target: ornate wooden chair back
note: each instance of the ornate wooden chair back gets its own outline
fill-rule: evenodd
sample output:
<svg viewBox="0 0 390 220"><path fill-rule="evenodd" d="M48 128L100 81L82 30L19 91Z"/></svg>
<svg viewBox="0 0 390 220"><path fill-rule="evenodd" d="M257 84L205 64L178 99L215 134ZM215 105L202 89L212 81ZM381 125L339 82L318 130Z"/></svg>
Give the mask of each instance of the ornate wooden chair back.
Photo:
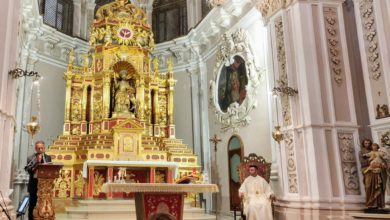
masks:
<svg viewBox="0 0 390 220"><path fill-rule="evenodd" d="M266 161L262 156L258 156L254 153L250 153L247 157L244 157L242 161L238 166L238 172L240 179L240 184L241 182L242 184L246 177L250 176L249 171L249 167L253 165L257 166L258 170L258 175L264 178L268 183L270 182L271 166L273 164L266 162ZM234 211L234 219L236 219L236 209L238 208L241 212L241 218L245 220L245 217L243 213L243 204L241 204L241 207L237 207Z"/></svg>
<svg viewBox="0 0 390 220"><path fill-rule="evenodd" d="M244 157L242 162L240 163L238 167L238 171L241 184L245 179L245 178L249 176L249 168L252 164L253 165L257 166L258 170L258 175L261 176L269 183L270 179L271 167L271 163L267 163L264 158L253 153L252 153L245 157Z"/></svg>

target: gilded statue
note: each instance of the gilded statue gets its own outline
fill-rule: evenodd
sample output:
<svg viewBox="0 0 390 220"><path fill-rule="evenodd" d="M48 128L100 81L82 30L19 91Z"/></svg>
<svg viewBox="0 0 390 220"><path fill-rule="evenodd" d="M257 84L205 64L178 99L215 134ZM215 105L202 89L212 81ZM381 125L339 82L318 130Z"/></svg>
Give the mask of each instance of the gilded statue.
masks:
<svg viewBox="0 0 390 220"><path fill-rule="evenodd" d="M109 27L108 25L104 31L104 38L105 46L107 46L112 43L112 33L110 25Z"/></svg>
<svg viewBox="0 0 390 220"><path fill-rule="evenodd" d="M98 173L100 172L95 171L94 174L94 178L93 191L93 195L98 195L100 192L103 185L105 181L105 179L102 174Z"/></svg>
<svg viewBox="0 0 390 220"><path fill-rule="evenodd" d="M81 120L80 107L80 105L78 101L75 101L73 104L72 109L72 113L71 117L73 121L77 121Z"/></svg>
<svg viewBox="0 0 390 220"><path fill-rule="evenodd" d="M133 94L134 96L134 88L132 88L127 80L126 81L127 71L122 69L119 73L120 77L120 79L118 83L115 77L114 80L114 85L116 90L115 93L115 99L114 112L117 113L129 113L131 101L130 99Z"/></svg>
<svg viewBox="0 0 390 220"><path fill-rule="evenodd" d="M75 180L74 182L75 194L77 197L81 197L83 194L84 179L83 179L82 175L82 171L80 171L77 175Z"/></svg>
<svg viewBox="0 0 390 220"><path fill-rule="evenodd" d="M68 56L68 63L69 65L73 65L75 60L74 50L72 49L71 49Z"/></svg>
<svg viewBox="0 0 390 220"><path fill-rule="evenodd" d="M61 170L60 173L59 177L56 179L54 185L57 190L58 190L57 195L59 197L65 198L68 197L68 193L70 193L71 179L70 170Z"/></svg>
<svg viewBox="0 0 390 220"><path fill-rule="evenodd" d="M158 183L163 183L167 182L165 180L165 173L162 171L156 171L155 178L155 182Z"/></svg>

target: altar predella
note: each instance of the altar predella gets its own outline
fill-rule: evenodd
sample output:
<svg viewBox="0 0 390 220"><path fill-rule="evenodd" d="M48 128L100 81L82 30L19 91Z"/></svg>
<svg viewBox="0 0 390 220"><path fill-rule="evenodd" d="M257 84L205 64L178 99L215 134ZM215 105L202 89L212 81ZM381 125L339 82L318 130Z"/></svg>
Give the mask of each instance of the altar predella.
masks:
<svg viewBox="0 0 390 220"><path fill-rule="evenodd" d="M197 164L197 157L192 150L175 137L174 112L174 86L176 81L173 77L173 60L166 60L166 66L167 72L159 72L159 60L151 58L150 54L154 47L153 35L145 13L140 9L131 4L126 0L117 0L98 8L90 33L90 51L84 57L83 66L76 66L73 50L69 55L69 62L64 76L66 83L66 92L63 134L49 147L48 154L52 156L54 162L62 162L64 166L55 185L55 197L90 198L102 196L102 183L120 179L129 182L165 182L170 183L174 181L176 172L178 177L200 171L200 167Z"/></svg>

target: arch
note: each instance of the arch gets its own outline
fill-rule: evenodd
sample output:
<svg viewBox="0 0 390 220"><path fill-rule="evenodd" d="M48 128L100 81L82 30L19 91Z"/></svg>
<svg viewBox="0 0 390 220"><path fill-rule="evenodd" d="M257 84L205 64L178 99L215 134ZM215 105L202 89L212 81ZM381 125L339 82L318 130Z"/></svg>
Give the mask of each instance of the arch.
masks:
<svg viewBox="0 0 390 220"><path fill-rule="evenodd" d="M235 134L229 139L227 148L228 152L229 174L229 179L230 205L230 209L232 210L240 204L240 200L238 196L238 190L240 186L240 180L237 169L239 164L240 163L243 156L243 152L244 146L241 137Z"/></svg>

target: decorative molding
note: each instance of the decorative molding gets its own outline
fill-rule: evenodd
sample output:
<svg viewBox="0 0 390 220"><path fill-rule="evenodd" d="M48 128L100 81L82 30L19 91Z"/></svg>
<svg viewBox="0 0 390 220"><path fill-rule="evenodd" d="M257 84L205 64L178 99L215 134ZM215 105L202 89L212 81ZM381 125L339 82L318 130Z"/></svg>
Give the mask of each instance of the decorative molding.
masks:
<svg viewBox="0 0 390 220"><path fill-rule="evenodd" d="M366 54L368 65L368 70L373 80L379 80L382 74L382 67L380 53L377 33L377 29L375 21L375 17L373 4L373 0L360 0L359 6L362 24L363 30L363 36L365 44Z"/></svg>
<svg viewBox="0 0 390 220"><path fill-rule="evenodd" d="M287 132L289 133L285 133L285 137L284 142L286 149L287 169L288 183L288 187L289 193L298 193L298 187L297 174L296 161L294 144L293 137L293 133L291 132Z"/></svg>
<svg viewBox="0 0 390 220"><path fill-rule="evenodd" d="M216 10L209 11L210 16L205 17L200 23L185 36L177 38L173 40L156 45L155 49L152 53L154 57L159 57L161 63L169 57L173 57L174 67L174 72L184 71L189 67L198 66L201 61L199 58L206 59L215 53L216 46L215 42L219 37L222 30L228 29L236 24L236 22L249 13L257 10L252 7L245 7L248 5L254 6L249 0L225 0L226 4L222 5ZM23 47L32 50L37 51L37 56L41 60L53 64L62 68L66 68L67 64L67 55L71 49L74 49L77 65L82 66L82 55L89 51L89 46L87 41L66 35L49 26L43 24L42 18L39 14L38 5L38 1L23 1L23 24L22 41ZM152 0L132 0L134 4L142 8L152 9ZM88 8L95 8L94 0L86 2ZM166 64L160 63L160 71L166 71ZM93 16L93 9L92 14L87 16Z"/></svg>
<svg viewBox="0 0 390 220"><path fill-rule="evenodd" d="M36 57L43 57L44 60L53 61L52 63L63 68L66 67L67 61L67 56L70 50L74 48L76 57L82 57L82 55L89 51L89 46L86 41L66 35L49 26L44 24L42 18L39 14L38 5L38 1L23 1L23 22L22 29L23 31L21 35L23 48L24 50L28 50L29 52L36 51ZM80 62L79 65L82 65L82 59L76 59Z"/></svg>
<svg viewBox="0 0 390 220"><path fill-rule="evenodd" d="M278 17L275 21L276 48L278 68L279 72L279 80L277 80L277 83L279 87L288 87L288 79L286 67L286 63L287 61L285 51L284 35L282 17ZM290 101L288 94L282 93L280 95L280 100L282 108L283 125L288 126L292 124L291 118L291 114Z"/></svg>
<svg viewBox="0 0 390 220"><path fill-rule="evenodd" d="M265 19L268 20L271 16L275 14L280 10L289 6L294 0L257 0L256 7L260 12Z"/></svg>
<svg viewBox="0 0 390 220"><path fill-rule="evenodd" d="M257 88L259 84L259 80L262 74L259 67L256 66L254 57L249 43L247 31L240 29L233 33L227 32L223 35L221 43L220 42L216 58L216 63L214 69L214 80L210 81L211 104L215 109L215 117L222 126L222 130L225 131L232 129L233 131L237 131L239 127L247 126L251 120L249 114L256 106L257 102L256 98L257 92ZM228 106L226 106L226 111L222 111L219 101L220 97L218 93L219 85L219 80L222 70L233 64L235 55L241 57L245 63L247 82L245 89L246 92L245 99L241 100L240 104L236 101L229 102ZM240 95L241 97L241 90Z"/></svg>
<svg viewBox="0 0 390 220"><path fill-rule="evenodd" d="M340 34L337 13L337 8L333 7L324 7L323 9L325 25L326 38L327 42L329 63L330 67L335 83L339 86L341 86L343 82L343 78L342 76L344 72L343 65L342 53L342 49L340 41Z"/></svg>
<svg viewBox="0 0 390 220"><path fill-rule="evenodd" d="M19 169L15 171L14 176L14 181L13 179L14 184L24 185L28 185L27 184L29 180L29 174L25 171L21 169Z"/></svg>
<svg viewBox="0 0 390 220"><path fill-rule="evenodd" d="M338 133L338 137L339 151L340 155L342 172L343 172L344 188L346 195L361 195L359 183L358 172L357 162L356 158L355 153L353 134L349 133Z"/></svg>

